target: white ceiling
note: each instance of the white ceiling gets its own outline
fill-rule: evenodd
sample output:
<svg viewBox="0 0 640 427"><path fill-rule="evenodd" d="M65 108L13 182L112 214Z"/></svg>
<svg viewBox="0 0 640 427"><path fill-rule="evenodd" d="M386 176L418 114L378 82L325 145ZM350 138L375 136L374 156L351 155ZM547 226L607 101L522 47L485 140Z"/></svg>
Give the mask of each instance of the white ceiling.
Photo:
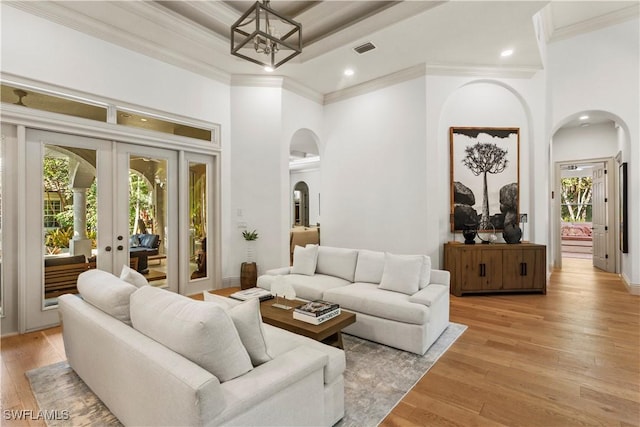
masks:
<svg viewBox="0 0 640 427"><path fill-rule="evenodd" d="M270 7L303 24L303 53L276 70L273 74L287 77L320 95L326 95L416 66L425 66L429 73L478 73L528 76L542 68L532 17L542 10L547 33L552 41L617 23L639 14L639 1L595 1L365 1L283 1L273 0ZM3 2L121 46L216 79L227 81L238 75L268 75L261 67L230 55L229 28L254 2L250 1L198 1L7 1ZM376 49L361 55L355 53L352 48L369 41L376 45ZM515 54L503 59L499 53L509 47ZM349 78L342 74L346 67L354 68L355 74Z"/></svg>

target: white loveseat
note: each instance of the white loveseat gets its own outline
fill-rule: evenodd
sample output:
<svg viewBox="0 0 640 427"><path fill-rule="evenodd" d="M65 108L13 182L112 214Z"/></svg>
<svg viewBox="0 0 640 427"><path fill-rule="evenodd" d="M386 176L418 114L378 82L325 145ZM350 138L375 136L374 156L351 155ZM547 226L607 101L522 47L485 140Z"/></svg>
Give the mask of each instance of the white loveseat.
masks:
<svg viewBox="0 0 640 427"><path fill-rule="evenodd" d="M340 304L341 308L356 313L356 322L345 329L346 333L414 353L423 355L449 324L449 287L450 277L448 271L432 269L429 257L420 255L398 255L373 251L310 245L295 248L293 266L269 270L258 278L257 286L270 290L275 280L284 280L293 286L297 299L310 300L320 299Z"/></svg>
<svg viewBox="0 0 640 427"><path fill-rule="evenodd" d="M343 351L262 323L257 300L246 303L230 303L225 297L216 302L198 301L150 286L137 287L99 269L80 274L78 285L81 296L67 294L59 298L65 350L70 366L124 425L190 425L260 425L331 426L344 416L344 381L345 357ZM258 335L247 337L247 329L258 327Z"/></svg>

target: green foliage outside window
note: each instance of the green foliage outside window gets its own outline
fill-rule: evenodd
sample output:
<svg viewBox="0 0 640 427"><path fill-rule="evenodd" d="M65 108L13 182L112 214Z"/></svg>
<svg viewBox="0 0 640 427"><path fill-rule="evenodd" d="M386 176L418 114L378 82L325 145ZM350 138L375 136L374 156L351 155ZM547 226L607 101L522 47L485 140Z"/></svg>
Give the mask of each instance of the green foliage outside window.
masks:
<svg viewBox="0 0 640 427"><path fill-rule="evenodd" d="M44 156L43 161L43 173L44 205L43 219L45 228L50 229L45 238L45 246L52 248L69 248L69 240L73 238L73 224L74 220L73 201L73 192L70 187L69 159L65 157L56 157ZM137 225L136 219L140 218L146 221L151 221L153 217L152 204L152 193L148 181L138 173L129 171L129 223L131 232L137 232ZM97 186L95 179L87 192L87 215L86 220L88 237L93 241L93 247L96 248L97 226Z"/></svg>
<svg viewBox="0 0 640 427"><path fill-rule="evenodd" d="M573 177L571 178L563 178L561 181L561 217L564 222L592 222L592 177Z"/></svg>

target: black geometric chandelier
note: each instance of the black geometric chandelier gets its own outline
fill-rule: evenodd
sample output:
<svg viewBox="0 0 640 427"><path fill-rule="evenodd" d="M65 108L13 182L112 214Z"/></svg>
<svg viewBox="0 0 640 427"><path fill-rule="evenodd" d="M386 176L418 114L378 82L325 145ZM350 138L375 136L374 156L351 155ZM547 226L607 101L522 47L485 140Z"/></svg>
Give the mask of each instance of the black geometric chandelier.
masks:
<svg viewBox="0 0 640 427"><path fill-rule="evenodd" d="M301 53L302 49L301 24L294 21L280 14L269 7L269 0L264 0L263 3L257 2L231 26L231 54L273 70Z"/></svg>

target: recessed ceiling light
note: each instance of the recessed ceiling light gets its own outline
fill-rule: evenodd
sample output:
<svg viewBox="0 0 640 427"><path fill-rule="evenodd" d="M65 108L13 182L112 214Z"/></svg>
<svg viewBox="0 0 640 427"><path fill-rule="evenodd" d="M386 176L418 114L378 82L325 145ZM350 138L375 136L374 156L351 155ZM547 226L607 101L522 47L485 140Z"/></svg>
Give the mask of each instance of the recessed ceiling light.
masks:
<svg viewBox="0 0 640 427"><path fill-rule="evenodd" d="M353 76L354 74L354 70L350 68L348 68L344 70L344 75L347 76Z"/></svg>
<svg viewBox="0 0 640 427"><path fill-rule="evenodd" d="M264 71L269 72L273 72L274 70L275 69L269 66L265 66L264 69Z"/></svg>
<svg viewBox="0 0 640 427"><path fill-rule="evenodd" d="M514 51L512 49L509 49L502 51L501 54L502 57L507 57L512 55Z"/></svg>
<svg viewBox="0 0 640 427"><path fill-rule="evenodd" d="M581 120L585 120L589 119L589 116L587 115L583 115L578 118Z"/></svg>

